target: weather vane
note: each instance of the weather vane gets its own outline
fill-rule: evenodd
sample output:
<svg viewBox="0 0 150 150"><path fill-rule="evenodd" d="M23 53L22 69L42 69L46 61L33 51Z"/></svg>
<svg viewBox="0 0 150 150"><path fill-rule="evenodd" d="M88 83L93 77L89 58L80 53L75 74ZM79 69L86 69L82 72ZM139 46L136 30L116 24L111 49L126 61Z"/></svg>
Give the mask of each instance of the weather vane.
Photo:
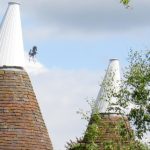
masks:
<svg viewBox="0 0 150 150"><path fill-rule="evenodd" d="M32 49L30 49L29 54L29 61L31 61L31 60L35 62L35 57L37 54L37 47L35 46L34 45Z"/></svg>

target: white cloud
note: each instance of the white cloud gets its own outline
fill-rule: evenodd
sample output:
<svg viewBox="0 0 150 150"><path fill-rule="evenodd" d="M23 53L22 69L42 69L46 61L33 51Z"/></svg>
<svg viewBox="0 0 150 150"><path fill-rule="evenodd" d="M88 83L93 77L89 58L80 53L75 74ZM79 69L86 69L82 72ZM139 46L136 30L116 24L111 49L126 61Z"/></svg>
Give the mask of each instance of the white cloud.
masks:
<svg viewBox="0 0 150 150"><path fill-rule="evenodd" d="M40 71L46 69L44 68L39 71L38 66L43 66L38 62L34 64L34 66L29 73L35 92L45 121L55 150L65 150L64 144L71 139L82 136L83 133L86 128L86 121L80 120L81 116L76 113L80 108L86 110L90 109L86 102L87 96L89 100L90 99L97 96L99 88L100 73L92 71L82 70L70 70L54 69L50 69L46 71Z"/></svg>
<svg viewBox="0 0 150 150"><path fill-rule="evenodd" d="M105 32L109 33L116 32L125 32L132 29L136 28L147 27L149 24L149 16L150 12L149 8L150 2L147 0L140 1L136 0L132 1L131 5L133 5L133 9L124 9L121 4L120 5L119 1L107 0L70 0L54 0L56 1L50 0L33 0L31 1L27 0L22 2L23 11L25 15L30 15L30 17L39 22L39 24L46 26L50 28L58 28L61 33L65 32L66 33L72 33L76 32L89 34L90 33L96 34Z"/></svg>
<svg viewBox="0 0 150 150"><path fill-rule="evenodd" d="M85 39L90 38L101 38L113 36L119 36L119 37L124 35L129 37L139 35L142 33L142 39L148 35L150 20L148 19L150 16L150 8L149 10L150 0L144 0L141 1L137 0L133 0L131 4L134 9L126 9L120 4L120 0L115 1L113 0L69 0L28 0L22 1L24 0L18 0L22 3L21 8L22 19L24 26L24 34L27 40L36 40L40 41L41 39L58 38L78 38L80 37ZM0 17L3 13L7 6L7 1L0 0ZM138 36L141 40L141 36Z"/></svg>
<svg viewBox="0 0 150 150"><path fill-rule="evenodd" d="M32 59L29 59L29 57L26 51L25 54L25 69L29 74L36 75L43 73L49 72L48 71L48 69L44 66L38 61L37 61L36 57Z"/></svg>
<svg viewBox="0 0 150 150"><path fill-rule="evenodd" d="M64 150L66 142L70 140L70 139L75 140L76 137L82 137L83 133L86 128L86 121L80 120L81 116L76 113L80 108L86 110L90 110L89 106L86 102L87 97L89 99L96 98L99 90L99 84L102 77L102 73L94 71L80 70L74 70L52 69L46 69L43 65L37 62L30 66L27 70L31 67L32 68L29 72L30 77L37 97L44 119L46 124L55 150ZM146 135L147 139L150 135ZM40 69L38 69L40 65ZM143 140L146 141L148 140Z"/></svg>
<svg viewBox="0 0 150 150"><path fill-rule="evenodd" d="M58 32L59 34L59 29L56 28L56 27L40 26L32 26L28 27L25 27L25 30L23 32L24 38L27 39L29 40L27 41L32 41L32 43L36 43L36 41L40 42L41 40L45 40L51 37L55 38L57 35Z"/></svg>
<svg viewBox="0 0 150 150"><path fill-rule="evenodd" d="M150 2L149 0L143 0L141 1L137 0L133 0L131 4L134 9L126 9L120 4L120 0L115 1L113 0L70 0L31 0L17 0L21 2L21 9L22 19L26 25L25 24L26 32L25 30L26 36L31 37L33 36L37 38L57 37L76 36L80 37L81 35L88 36L98 36L103 37L104 35L108 36L113 34L113 35L125 33L131 34L130 32L136 29L140 30L148 27L150 22L148 18L149 18L150 10L149 8ZM6 8L9 0L3 1L5 0L0 0L0 17ZM32 26L34 23L34 27Z"/></svg>

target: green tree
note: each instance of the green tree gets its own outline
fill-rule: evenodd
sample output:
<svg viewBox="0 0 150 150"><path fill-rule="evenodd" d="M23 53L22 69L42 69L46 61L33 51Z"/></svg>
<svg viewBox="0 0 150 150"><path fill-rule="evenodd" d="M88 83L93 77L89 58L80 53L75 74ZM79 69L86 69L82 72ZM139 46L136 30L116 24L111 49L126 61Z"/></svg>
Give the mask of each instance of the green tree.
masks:
<svg viewBox="0 0 150 150"><path fill-rule="evenodd" d="M150 131L150 51L142 51L140 52L131 50L130 52L128 61L129 63L128 67L126 67L126 70L123 77L122 84L120 92L116 96L118 97L118 101L117 105L125 109L130 107L132 109L129 109L127 114L130 121L135 127L135 132L137 137L140 139L142 138L144 133ZM117 110L120 111L120 109Z"/></svg>
<svg viewBox="0 0 150 150"><path fill-rule="evenodd" d="M135 127L134 129L135 137L139 139L142 139L143 135L149 131L150 131L150 51L143 51L139 52L130 50L129 56L128 60L129 64L125 69L122 80L121 85L121 90L117 93L109 92L113 94L113 96L117 97L118 101L116 104L110 104L110 110L114 109L116 112L127 116L131 124ZM70 150L88 150L92 148L94 150L98 150L98 146L95 142L95 138L96 140L100 133L101 134L99 130L98 132L98 127L101 121L101 117L98 112L97 112L94 117L94 122L86 130L84 138L86 138L87 144L86 146L84 142L83 143L83 138L82 138L76 142L68 143L68 145L67 149ZM123 148L127 149L132 150L134 149L141 150L148 150L150 149L146 145L142 144L138 141L134 140L134 143L133 141ZM119 124L118 123L118 128L122 137L122 138L126 138L127 132L125 127L123 123ZM113 144L114 144L111 140L104 144L106 149L110 149L110 146L113 150ZM90 118L94 116L87 117L87 113L82 113L84 117L88 122ZM128 107L128 112L123 110L127 110ZM119 150L123 150L121 149L119 148ZM93 107L90 108L93 109Z"/></svg>

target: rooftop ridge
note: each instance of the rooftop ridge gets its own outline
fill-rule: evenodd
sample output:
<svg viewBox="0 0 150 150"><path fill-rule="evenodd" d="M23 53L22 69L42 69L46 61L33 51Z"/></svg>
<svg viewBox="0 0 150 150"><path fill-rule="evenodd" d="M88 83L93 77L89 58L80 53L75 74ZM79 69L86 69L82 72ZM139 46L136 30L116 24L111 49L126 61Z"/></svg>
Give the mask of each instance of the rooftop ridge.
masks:
<svg viewBox="0 0 150 150"><path fill-rule="evenodd" d="M22 5L18 2L11 1L7 3L10 5L16 4L20 5Z"/></svg>
<svg viewBox="0 0 150 150"><path fill-rule="evenodd" d="M23 67L15 66L3 66L1 67L0 65L0 69L10 69L14 68L15 69L19 69L23 70Z"/></svg>

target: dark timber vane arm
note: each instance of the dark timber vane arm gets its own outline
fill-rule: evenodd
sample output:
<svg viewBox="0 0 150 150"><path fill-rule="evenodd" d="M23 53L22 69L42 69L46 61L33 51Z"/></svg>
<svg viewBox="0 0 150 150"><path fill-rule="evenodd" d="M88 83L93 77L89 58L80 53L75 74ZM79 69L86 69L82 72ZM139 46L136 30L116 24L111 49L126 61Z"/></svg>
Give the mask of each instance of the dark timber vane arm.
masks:
<svg viewBox="0 0 150 150"><path fill-rule="evenodd" d="M34 45L32 49L30 49L29 54L29 61L32 59L34 62L34 59L37 54L37 47L35 46Z"/></svg>

